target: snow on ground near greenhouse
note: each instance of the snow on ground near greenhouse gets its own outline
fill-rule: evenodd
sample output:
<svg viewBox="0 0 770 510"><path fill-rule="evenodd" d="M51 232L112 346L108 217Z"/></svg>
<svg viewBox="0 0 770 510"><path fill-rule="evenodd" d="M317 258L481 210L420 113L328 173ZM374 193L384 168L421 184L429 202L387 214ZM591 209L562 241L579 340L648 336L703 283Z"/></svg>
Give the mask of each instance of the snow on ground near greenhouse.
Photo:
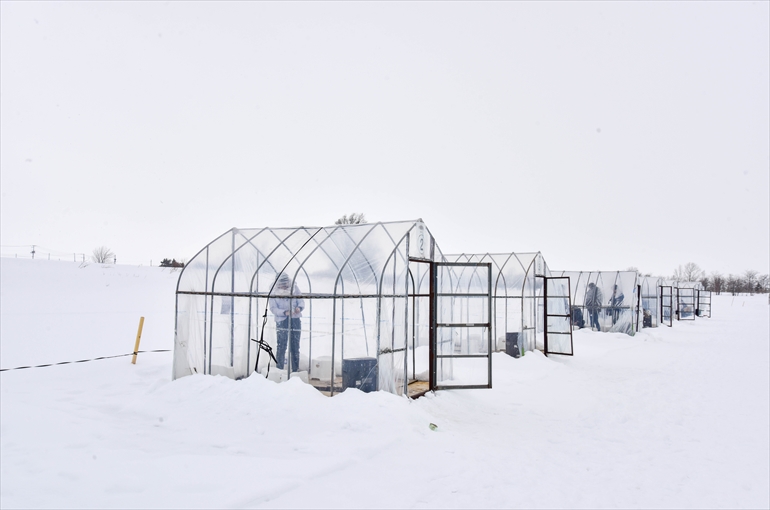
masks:
<svg viewBox="0 0 770 510"><path fill-rule="evenodd" d="M770 508L770 316L767 296L714 296L714 317L646 331L635 336L581 331L575 334L575 357L545 357L536 352L516 360L499 353L494 356L494 389L446 391L414 401L383 393L366 394L353 390L329 399L296 379L280 385L255 376L238 382L221 377L194 376L171 382L171 353L144 354L134 366L129 357L0 373L0 508L256 507L395 507ZM131 352L140 314L146 317L142 349L172 348L174 288L178 274L161 268L91 265L80 269L76 263L2 259L0 365L8 367Z"/></svg>

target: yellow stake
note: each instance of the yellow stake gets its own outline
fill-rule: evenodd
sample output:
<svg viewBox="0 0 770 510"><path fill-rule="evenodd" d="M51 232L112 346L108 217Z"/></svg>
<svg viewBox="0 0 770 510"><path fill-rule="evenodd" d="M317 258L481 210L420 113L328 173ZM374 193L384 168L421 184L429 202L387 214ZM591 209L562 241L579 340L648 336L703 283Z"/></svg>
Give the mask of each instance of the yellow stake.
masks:
<svg viewBox="0 0 770 510"><path fill-rule="evenodd" d="M137 355L139 348L140 340L144 321L144 317L140 317L139 325L134 349L133 351L132 364L136 364Z"/></svg>

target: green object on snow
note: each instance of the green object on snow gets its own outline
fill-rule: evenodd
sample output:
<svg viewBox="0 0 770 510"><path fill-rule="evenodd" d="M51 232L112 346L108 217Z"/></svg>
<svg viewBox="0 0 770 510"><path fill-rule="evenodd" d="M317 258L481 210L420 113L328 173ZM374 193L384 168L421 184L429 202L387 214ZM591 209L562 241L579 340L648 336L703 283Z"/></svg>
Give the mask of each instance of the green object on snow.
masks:
<svg viewBox="0 0 770 510"><path fill-rule="evenodd" d="M430 423L429 426L430 429L434 431L437 430L438 426L436 424L432 423Z"/></svg>

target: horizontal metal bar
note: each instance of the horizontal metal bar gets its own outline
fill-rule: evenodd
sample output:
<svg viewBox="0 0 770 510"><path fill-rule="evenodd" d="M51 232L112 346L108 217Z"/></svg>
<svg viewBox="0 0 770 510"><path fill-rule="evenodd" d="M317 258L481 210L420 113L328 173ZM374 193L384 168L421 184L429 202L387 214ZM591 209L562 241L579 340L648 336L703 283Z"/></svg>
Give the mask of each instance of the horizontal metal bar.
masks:
<svg viewBox="0 0 770 510"><path fill-rule="evenodd" d="M211 296L234 297L261 298L321 299L354 299L365 298L369 299L384 298L403 298L412 297L411 294L315 294L280 295L264 293L242 293L210 292L178 291L177 294ZM428 294L423 297L430 297Z"/></svg>
<svg viewBox="0 0 770 510"><path fill-rule="evenodd" d="M489 298L490 296L489 294L479 293L436 293L436 297L472 297L485 298Z"/></svg>
<svg viewBox="0 0 770 510"><path fill-rule="evenodd" d="M562 335L569 335L572 333L568 332L562 332L548 331L548 334L551 335L555 334Z"/></svg>
<svg viewBox="0 0 770 510"><path fill-rule="evenodd" d="M436 326L439 327L446 327L451 328L455 327L459 328L463 327L467 328L474 327L491 327L491 323L437 323Z"/></svg>
<svg viewBox="0 0 770 510"><path fill-rule="evenodd" d="M466 389L488 389L492 387L488 385L459 385L445 386L437 385L435 389L439 390Z"/></svg>
<svg viewBox="0 0 770 510"><path fill-rule="evenodd" d="M435 356L438 358L485 358L483 359L489 358L489 354L461 354L445 355L441 355L439 354Z"/></svg>
<svg viewBox="0 0 770 510"><path fill-rule="evenodd" d="M450 266L471 267L484 267L486 266L491 267L491 262L440 262L435 264L439 266Z"/></svg>

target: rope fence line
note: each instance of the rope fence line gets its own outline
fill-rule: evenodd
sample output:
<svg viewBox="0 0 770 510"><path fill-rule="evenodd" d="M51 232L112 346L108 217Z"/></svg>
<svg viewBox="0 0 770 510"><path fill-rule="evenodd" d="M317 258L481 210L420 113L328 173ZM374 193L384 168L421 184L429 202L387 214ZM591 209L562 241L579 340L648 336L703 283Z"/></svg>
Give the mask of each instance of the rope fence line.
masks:
<svg viewBox="0 0 770 510"><path fill-rule="evenodd" d="M67 361L31 366L23 366L11 368L0 368L0 372L17 370L46 367L69 364L81 363L100 360L130 356L134 356L140 353L147 353L170 352L172 351L168 349L166 350L157 350L137 351L125 354L109 356L105 356L89 359L71 361Z"/></svg>
<svg viewBox="0 0 770 510"><path fill-rule="evenodd" d="M0 256L7 258L24 258L35 259L37 253L38 259L43 259L47 254L47 259L51 260L52 256L58 260L62 260L62 256L68 259L71 255L74 261L79 261L83 262L90 257L84 253L56 250L34 244L35 245L0 245Z"/></svg>

